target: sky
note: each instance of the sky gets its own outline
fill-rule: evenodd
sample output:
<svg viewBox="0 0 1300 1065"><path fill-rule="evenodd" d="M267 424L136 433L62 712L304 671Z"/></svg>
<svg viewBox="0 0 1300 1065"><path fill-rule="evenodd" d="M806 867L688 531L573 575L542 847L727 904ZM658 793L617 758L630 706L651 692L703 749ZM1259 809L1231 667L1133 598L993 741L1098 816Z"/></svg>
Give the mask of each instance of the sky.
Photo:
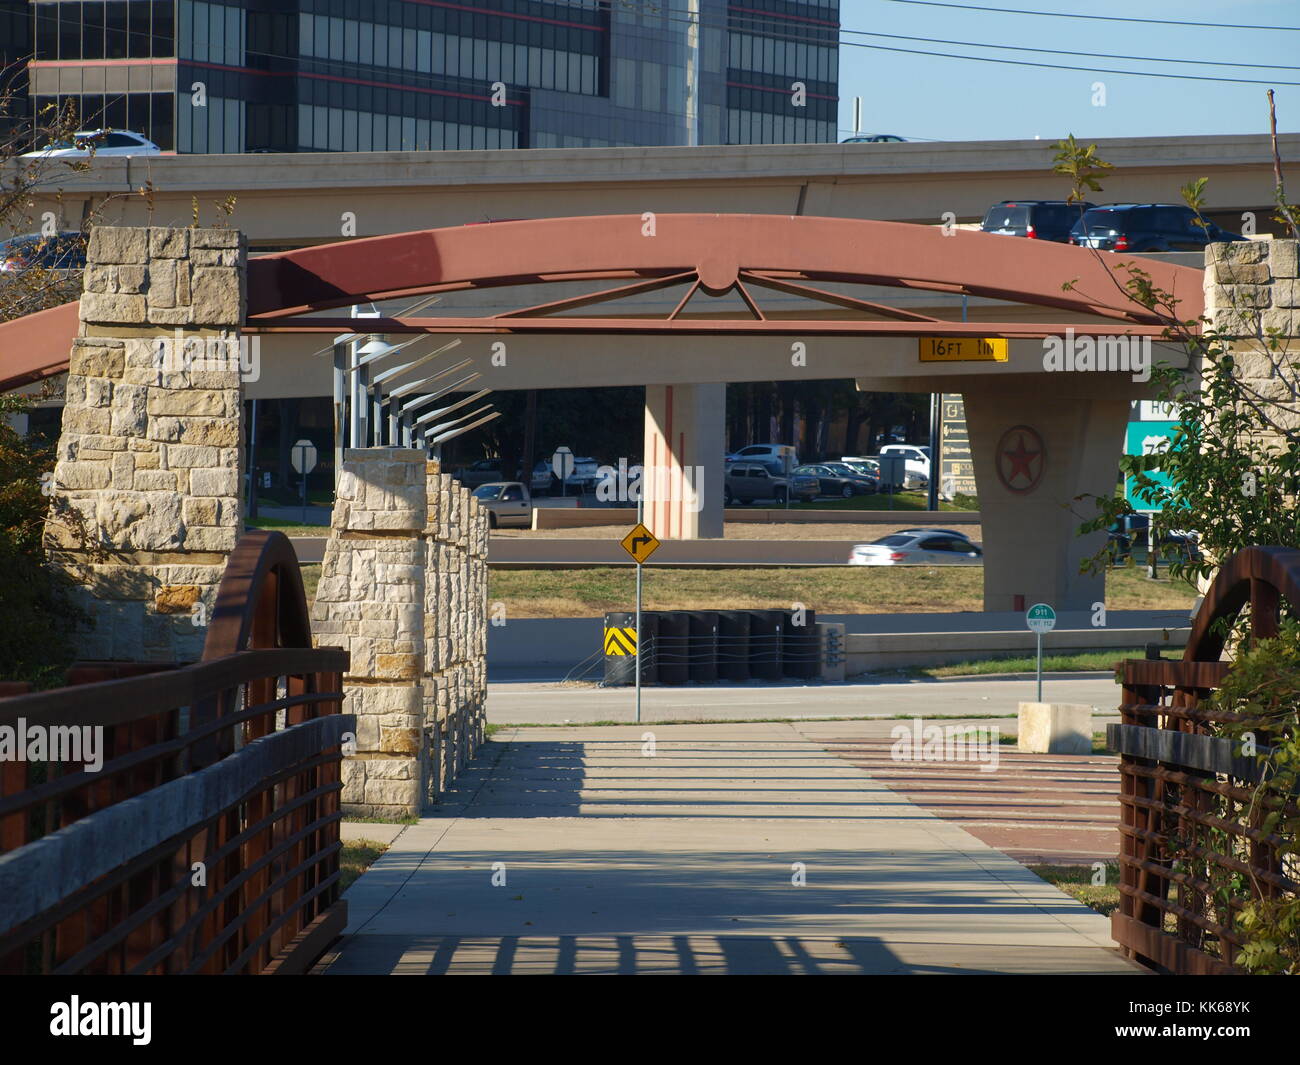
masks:
<svg viewBox="0 0 1300 1065"><path fill-rule="evenodd" d="M1279 132L1300 131L1300 83L1300 64L1300 0L952 0L958 7L925 6L893 0L841 0L840 111L841 140L853 132L853 97L862 96L863 133L893 133L913 140L1058 139L1072 132L1081 139L1262 132L1268 132L1267 87L1275 87ZM1224 29L959 10L975 6L1188 22L1206 22L1296 29ZM1060 70L898 53L856 46L854 42L912 50L986 56L1087 69ZM1107 68L1244 79L1264 84L1236 84L1102 72ZM1187 60L1191 63L1148 63L1084 56L1080 53ZM891 40L847 31L920 37L928 41ZM1066 54L1032 53L1028 48L1059 50ZM1205 66L1207 62L1257 65L1253 66ZM1009 49L978 48L976 42Z"/></svg>

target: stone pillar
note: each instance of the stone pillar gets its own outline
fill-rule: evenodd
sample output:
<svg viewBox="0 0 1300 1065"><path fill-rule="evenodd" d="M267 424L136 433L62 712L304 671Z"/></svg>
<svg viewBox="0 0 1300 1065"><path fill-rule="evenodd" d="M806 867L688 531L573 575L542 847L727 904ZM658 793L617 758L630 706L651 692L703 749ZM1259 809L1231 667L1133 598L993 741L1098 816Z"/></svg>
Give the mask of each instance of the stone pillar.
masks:
<svg viewBox="0 0 1300 1065"><path fill-rule="evenodd" d="M1234 356L1234 373L1260 400L1277 402L1268 415L1278 427L1291 432L1300 428L1293 391L1300 354L1300 240L1276 239L1266 242L1210 244L1206 250L1205 289L1205 313ZM1200 592L1207 591L1213 575L1199 578ZM1269 351L1270 336L1277 336L1280 350Z"/></svg>
<svg viewBox="0 0 1300 1065"><path fill-rule="evenodd" d="M426 534L427 577L425 607L426 663L424 725L431 770L426 798L436 802L482 743L485 732L488 516L465 487L440 471L438 462L427 463L428 503Z"/></svg>
<svg viewBox="0 0 1300 1065"><path fill-rule="evenodd" d="M81 599L91 621L78 646L81 660L192 661L200 656L215 590L240 530L242 411L239 334L244 317L245 241L235 229L96 228L90 237L78 336L73 342L46 542L49 558L82 585Z"/></svg>
<svg viewBox="0 0 1300 1065"><path fill-rule="evenodd" d="M646 385L643 465L655 474L646 478L645 524L661 539L719 538L723 536L724 498L722 479L724 465L726 401L725 384Z"/></svg>
<svg viewBox="0 0 1300 1065"><path fill-rule="evenodd" d="M421 451L393 448L345 450L322 572L312 610L314 636L319 644L345 646L352 658L344 683L347 712L357 716L356 755L344 760L344 814L395 820L420 813L428 766L422 735L423 611L425 584L423 531L426 517L424 455Z"/></svg>
<svg viewBox="0 0 1300 1065"><path fill-rule="evenodd" d="M1083 493L1105 496L1114 492L1133 387L1123 374L1058 374L1048 388L1033 380L974 381L962 387L981 512L984 559L984 610L1007 611L1045 602L1060 610L1087 610L1104 599L1104 574L1079 574L1081 560L1096 553L1104 542L1104 532L1081 538L1076 530L1092 507L1074 500Z"/></svg>

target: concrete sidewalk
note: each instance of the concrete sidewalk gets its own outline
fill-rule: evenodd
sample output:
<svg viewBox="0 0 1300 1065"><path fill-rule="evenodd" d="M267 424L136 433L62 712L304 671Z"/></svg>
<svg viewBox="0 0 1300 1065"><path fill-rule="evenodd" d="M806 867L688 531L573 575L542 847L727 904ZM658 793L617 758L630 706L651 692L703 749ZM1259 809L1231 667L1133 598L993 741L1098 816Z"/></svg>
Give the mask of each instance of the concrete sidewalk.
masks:
<svg viewBox="0 0 1300 1065"><path fill-rule="evenodd" d="M1108 922L970 835L932 816L786 724L654 726L654 754L647 753L642 726L499 732L438 814L408 828L349 892L349 934L321 965L330 974L547 973L1139 973L1111 949ZM847 735L856 723L836 722L836 735ZM806 886L791 883L802 867Z"/></svg>

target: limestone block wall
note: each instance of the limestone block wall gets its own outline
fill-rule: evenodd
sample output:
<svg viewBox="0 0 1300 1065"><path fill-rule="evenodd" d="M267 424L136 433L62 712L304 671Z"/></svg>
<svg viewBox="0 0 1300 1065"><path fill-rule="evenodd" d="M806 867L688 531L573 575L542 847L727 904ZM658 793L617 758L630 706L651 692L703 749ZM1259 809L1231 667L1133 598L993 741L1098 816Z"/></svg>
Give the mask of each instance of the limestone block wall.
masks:
<svg viewBox="0 0 1300 1065"><path fill-rule="evenodd" d="M82 660L189 661L199 658L217 586L240 529L242 394L239 332L244 316L245 241L236 230L97 227L91 231L80 309L80 329L72 348L46 541L48 556L82 586L80 599L91 620L79 643Z"/></svg>
<svg viewBox="0 0 1300 1065"><path fill-rule="evenodd" d="M427 468L423 452L396 448L346 450L320 581L312 609L314 631L319 644L345 646L351 653L351 669L345 680L347 711L357 716L357 752L344 763L344 808L351 815L393 819L418 813L427 802L435 801L482 741L485 697L487 519L463 488Z"/></svg>
<svg viewBox="0 0 1300 1065"><path fill-rule="evenodd" d="M1236 374L1259 396L1286 404L1272 413L1279 425L1295 428L1293 384L1300 351L1300 248L1300 241L1276 239L1268 242L1214 244L1207 247L1205 279L1206 314L1218 330L1238 339L1229 344L1234 353ZM1280 339L1281 350L1269 353L1266 345L1274 330Z"/></svg>
<svg viewBox="0 0 1300 1065"><path fill-rule="evenodd" d="M487 515L465 487L440 471L439 463L429 462L426 467L428 510L426 528L427 576L425 606L426 685L424 707L424 726L431 765L426 798L435 802L475 752L484 737L486 704L487 555L488 533Z"/></svg>

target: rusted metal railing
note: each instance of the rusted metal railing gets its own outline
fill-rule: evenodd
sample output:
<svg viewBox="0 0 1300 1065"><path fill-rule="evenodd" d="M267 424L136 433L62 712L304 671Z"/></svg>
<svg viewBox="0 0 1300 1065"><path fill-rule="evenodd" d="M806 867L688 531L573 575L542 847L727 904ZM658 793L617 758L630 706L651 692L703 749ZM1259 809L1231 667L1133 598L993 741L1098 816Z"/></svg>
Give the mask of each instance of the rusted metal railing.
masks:
<svg viewBox="0 0 1300 1065"><path fill-rule="evenodd" d="M1112 915L1112 935L1133 957L1177 973L1240 973L1239 956L1245 940L1239 919L1250 900L1300 890L1285 868L1279 848L1287 842L1264 830L1255 791L1261 777L1257 759L1245 756L1222 731L1240 715L1211 709L1203 701L1222 683L1232 664L1221 659L1230 626L1248 608L1251 639L1277 636L1283 600L1300 608L1300 551L1255 546L1235 554L1221 568L1198 613L1182 661L1125 661L1122 668L1121 724L1108 726L1108 742L1120 754L1121 794L1120 908Z"/></svg>
<svg viewBox="0 0 1300 1065"><path fill-rule="evenodd" d="M0 973L246 973L303 971L346 924L346 906L339 898L341 748L353 719L340 713L346 651L313 648L297 560L283 534L253 533L240 540L223 576L201 663L177 668L90 667L81 676L131 674L50 691L0 698L0 726L101 730L100 766L87 769L82 760L52 757L0 763Z"/></svg>

